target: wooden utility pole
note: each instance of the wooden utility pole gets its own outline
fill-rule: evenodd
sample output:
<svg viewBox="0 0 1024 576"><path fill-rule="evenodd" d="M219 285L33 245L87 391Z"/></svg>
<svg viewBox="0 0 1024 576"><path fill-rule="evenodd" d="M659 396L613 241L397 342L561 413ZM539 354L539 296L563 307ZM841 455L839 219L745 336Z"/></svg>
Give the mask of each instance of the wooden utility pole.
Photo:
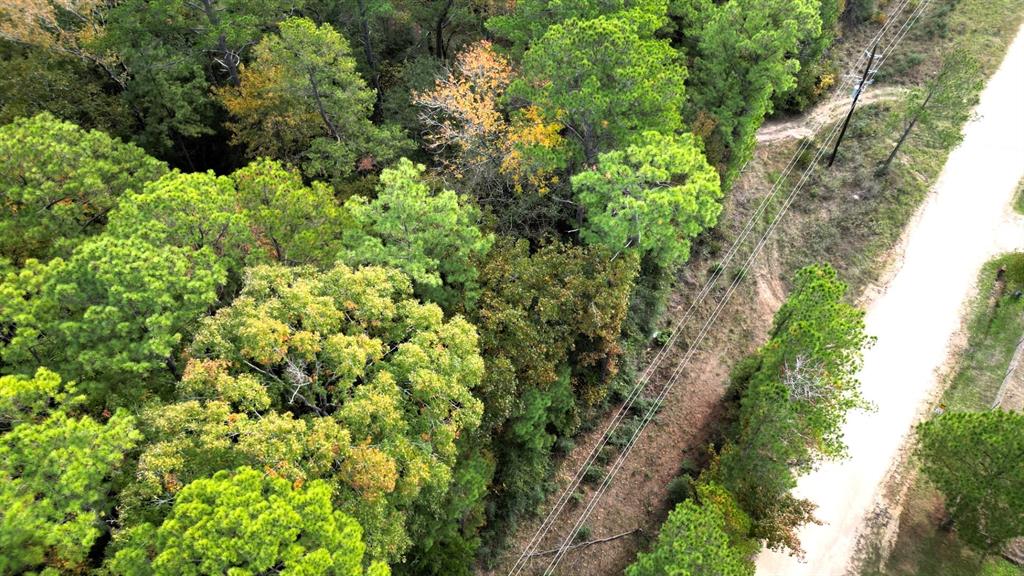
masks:
<svg viewBox="0 0 1024 576"><path fill-rule="evenodd" d="M864 89L874 61L877 49L877 42L872 48L871 54L861 79L855 90L851 106L847 116L844 121L828 163L828 167L832 166L835 160L839 146L844 137L858 100Z"/></svg>

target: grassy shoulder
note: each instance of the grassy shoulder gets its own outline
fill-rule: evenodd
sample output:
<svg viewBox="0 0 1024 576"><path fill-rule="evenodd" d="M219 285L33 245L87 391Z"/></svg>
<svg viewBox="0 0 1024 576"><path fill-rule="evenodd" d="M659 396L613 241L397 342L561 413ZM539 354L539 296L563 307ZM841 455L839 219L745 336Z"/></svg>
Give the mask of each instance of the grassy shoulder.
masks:
<svg viewBox="0 0 1024 576"><path fill-rule="evenodd" d="M967 322L968 340L950 377L941 401L945 409L953 411L981 411L989 409L1002 383L1024 328L1024 298L1015 297L1014 292L1019 289L1012 278L1006 281L996 280L999 268L1011 268L1013 258L1024 270L1024 254L1005 255L990 262L982 270L978 284L978 292L969 309ZM923 477L917 477L907 492L895 545L883 569L875 566L863 571L861 576L928 576L938 574L946 576L1017 576L1024 575L1023 570L1000 558L984 559L958 541L955 532L940 529L944 516L942 497Z"/></svg>
<svg viewBox="0 0 1024 576"><path fill-rule="evenodd" d="M1024 214L1024 178L1018 184L1015 196L1014 202L1014 206L1015 210L1019 213Z"/></svg>

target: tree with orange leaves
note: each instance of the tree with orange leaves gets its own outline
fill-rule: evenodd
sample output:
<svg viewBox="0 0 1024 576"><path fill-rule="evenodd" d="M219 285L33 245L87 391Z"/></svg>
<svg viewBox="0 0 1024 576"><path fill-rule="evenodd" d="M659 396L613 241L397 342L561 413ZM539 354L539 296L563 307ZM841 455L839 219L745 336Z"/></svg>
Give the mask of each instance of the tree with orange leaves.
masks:
<svg viewBox="0 0 1024 576"><path fill-rule="evenodd" d="M5 0L4 5L0 10L0 38L11 42L44 48L95 64L104 70L113 81L124 88L127 80L127 72L114 55L89 46L90 42L103 34L102 21L99 12L108 3L104 0Z"/></svg>
<svg viewBox="0 0 1024 576"><path fill-rule="evenodd" d="M544 120L537 109L527 108L508 117L500 104L505 92L516 76L509 60L495 51L490 41L481 41L470 46L456 56L454 65L446 75L437 79L433 90L414 94L414 102L422 108L420 119L426 130L425 140L430 148L441 156L441 161L448 173L471 188L502 188L506 183L520 192L527 185L544 192L553 167L558 167L558 155L534 154L537 150L554 151L564 144L559 133L561 126Z"/></svg>

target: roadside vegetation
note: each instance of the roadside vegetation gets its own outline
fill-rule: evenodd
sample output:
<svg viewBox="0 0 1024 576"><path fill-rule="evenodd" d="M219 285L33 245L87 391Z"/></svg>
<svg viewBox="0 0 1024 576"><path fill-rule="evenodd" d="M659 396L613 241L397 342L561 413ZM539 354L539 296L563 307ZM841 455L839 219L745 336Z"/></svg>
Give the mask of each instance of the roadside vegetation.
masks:
<svg viewBox="0 0 1024 576"><path fill-rule="evenodd" d="M716 564L695 564L693 558L717 557L725 575L754 575L751 555L762 546L800 551L795 529L812 519L813 504L792 495L798 475L812 469L816 462L842 457L845 450L840 429L849 410L867 408L855 379L864 349L871 343L864 331L863 312L844 302L847 289L830 266L809 266L797 272L791 294L776 315L769 339L759 351L740 362L733 372L728 393L725 437L709 468L692 483L692 496L669 513L665 528L650 552L643 552L627 573L631 576L652 576L675 573L702 573Z"/></svg>
<svg viewBox="0 0 1024 576"><path fill-rule="evenodd" d="M901 132L900 118L915 99L912 91L908 98L865 106L855 114L834 167L829 170L823 163L815 168L805 188L807 196L795 204L784 223L778 245L788 247L779 251L787 275L809 262L830 261L857 293L876 279L889 263L885 254L895 244L941 170L950 151L959 140L959 129L969 118L969 112L986 79L994 72L1024 17L1024 3L1020 0L960 0L934 3L879 72L876 85L925 86L940 75L945 57L955 49L974 62L973 74L963 76L960 83L970 88L961 99L968 107L950 107L940 110L929 124L915 126L886 174L876 174L879 165L889 156ZM794 142L791 149L780 145L767 150L765 162L769 177L779 174L798 144ZM797 167L804 168L812 156L808 152Z"/></svg>
<svg viewBox="0 0 1024 576"><path fill-rule="evenodd" d="M918 453L910 464L913 468L925 463L925 472L915 477L903 503L897 539L888 560L880 568L878 559L867 563L863 575L910 576L945 574L953 576L998 575L1010 576L1024 574L1024 570L1001 558L999 547L969 536L977 533L978 520L951 514L940 487L958 485L977 494L987 494L990 501L985 503L990 509L979 508L980 513L998 514L1001 522L1019 522L1021 512L1020 485L1013 494L1000 480L985 475L990 466L1017 466L1016 470L1004 475L1006 480L1020 482L1024 476L1020 472L1021 458L1019 440L987 432L988 441L995 442L993 447L983 447L977 439L961 438L946 448L940 441L944 419L982 418L975 426L988 426L986 415L992 413L992 405L1007 374L1008 367L1024 332L1024 299L1016 295L1024 286L1024 253L1003 256L987 264L979 276L978 293L970 306L967 321L967 341L948 380L938 405L943 414L934 418L922 432L927 449ZM997 508L995 504L1001 498L1017 500L1007 508ZM984 453L996 459L989 464L978 463L976 459ZM951 425L953 436L958 428L971 435L970 427ZM947 487L946 498L957 499L955 488ZM930 472L928 465L944 470L951 472ZM963 454L946 454L955 449L964 450ZM964 467L949 465L949 457ZM929 437L935 437L934 446L927 446ZM960 501L971 502L969 498L961 496ZM996 410L1021 408L1005 406ZM1007 421L1006 426L1021 426ZM991 451L1011 450L1006 454ZM1019 376L1013 381L1020 386ZM999 270L1005 270L999 280Z"/></svg>
<svg viewBox="0 0 1024 576"><path fill-rule="evenodd" d="M1018 184L1018 185L1015 197L1014 204L1014 209L1019 213L1024 214L1024 179Z"/></svg>

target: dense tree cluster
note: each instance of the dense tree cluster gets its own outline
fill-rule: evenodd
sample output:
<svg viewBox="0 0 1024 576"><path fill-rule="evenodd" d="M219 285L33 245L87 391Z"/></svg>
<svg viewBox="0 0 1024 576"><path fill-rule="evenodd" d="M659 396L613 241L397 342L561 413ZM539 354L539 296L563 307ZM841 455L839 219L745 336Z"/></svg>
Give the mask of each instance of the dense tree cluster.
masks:
<svg viewBox="0 0 1024 576"><path fill-rule="evenodd" d="M671 514L651 552L641 555L627 573L631 576L662 574L720 574L744 576L753 575L752 554L763 543L770 547L801 551L795 529L813 520L813 504L792 495L798 475L810 470L816 462L841 457L845 451L840 428L850 410L868 407L860 395L856 378L863 351L871 342L864 332L863 313L845 302L846 285L837 279L835 270L827 266L811 266L800 270L793 281L793 290L776 315L768 342L755 354L738 364L732 376L730 396L734 403L731 428L712 465L696 481L696 498L680 503Z"/></svg>
<svg viewBox="0 0 1024 576"><path fill-rule="evenodd" d="M587 418L603 408L647 343L673 278L702 234L716 225L729 184L751 151L755 131L776 100L804 104L821 85L841 3L834 0L615 0L490 2L422 0L13 0L0 13L0 572L159 574L468 574L475 561L495 558L506 534L541 501L550 485L553 459ZM820 269L799 277L799 297L787 306L747 385L736 447L789 441L789 455L803 462L841 452L834 418L860 402L845 371L856 362L857 317L837 304L835 279ZM742 574L746 560L731 549L752 533L778 542L777 505L743 487L741 447L721 452L719 479L672 518L664 539L684 540L685 559L653 553L642 565L692 571L712 557ZM818 379L829 393L814 402L774 402L785 390L771 377L784 368Z"/></svg>

